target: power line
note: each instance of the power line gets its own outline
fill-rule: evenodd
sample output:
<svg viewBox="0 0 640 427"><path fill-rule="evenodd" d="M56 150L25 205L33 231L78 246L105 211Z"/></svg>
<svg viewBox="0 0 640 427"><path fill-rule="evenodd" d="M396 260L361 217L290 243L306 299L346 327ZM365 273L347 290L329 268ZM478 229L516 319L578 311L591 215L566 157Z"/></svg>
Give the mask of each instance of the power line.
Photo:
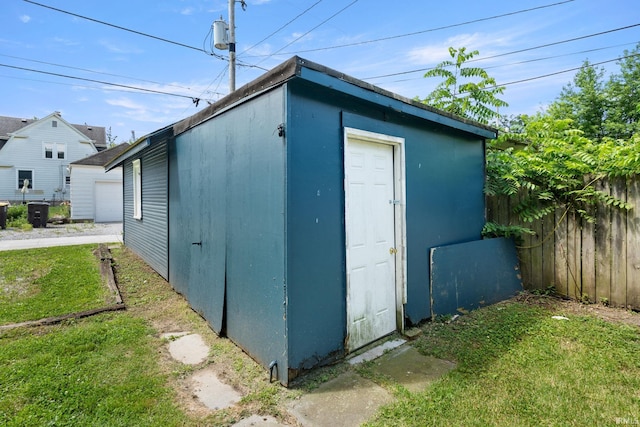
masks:
<svg viewBox="0 0 640 427"><path fill-rule="evenodd" d="M277 54L284 49L289 46L293 44L324 24L338 15L343 12L354 4L360 0L353 0L352 2L320 23L292 41L276 51L269 55L258 63L258 64L263 62L267 59Z"/></svg>
<svg viewBox="0 0 640 427"><path fill-rule="evenodd" d="M531 81L544 78L549 77L582 69L583 66L579 67L568 69L547 74L509 82L502 84L485 88L488 89L517 84ZM633 54L608 60L588 64L591 66L596 66L629 58L638 57L640 56L640 52L639 54Z"/></svg>
<svg viewBox="0 0 640 427"><path fill-rule="evenodd" d="M227 60L221 55L216 54L213 52L209 53L202 49L196 47L173 41L160 37L141 32L117 25L71 12L36 2L32 0L23 0L23 1L45 8L66 14L83 19L118 29L154 39L160 41L183 47L201 52L203 52L222 60Z"/></svg>
<svg viewBox="0 0 640 427"><path fill-rule="evenodd" d="M640 41L635 42L627 43L620 44L597 48L589 49L565 54L555 55L510 63L484 67L485 70L509 66L520 65L534 62L538 62L546 60L560 58L593 52L599 51L631 45L637 45ZM385 83L395 83L409 81L414 80L423 79L422 75L421 77L417 77L404 79L395 80Z"/></svg>
<svg viewBox="0 0 640 427"><path fill-rule="evenodd" d="M241 55L259 45L292 23L308 12L324 0L318 0L313 4L295 17L268 35L264 38L243 51L238 55Z"/></svg>
<svg viewBox="0 0 640 427"><path fill-rule="evenodd" d="M157 90L137 87L115 83L98 80L84 78L62 74L50 72L5 64L0 63L0 67L4 67L14 69L32 72L42 74L84 81L118 87L145 92L165 95L185 98L190 99L197 105L200 101L200 98L193 97L186 95L176 94Z"/></svg>
<svg viewBox="0 0 640 427"><path fill-rule="evenodd" d="M522 49L481 58L472 59L466 62L476 62L510 55L539 49L589 38L611 33L628 29L640 26L640 23L639 23L605 31L564 40ZM435 67L426 67L428 68L423 68L400 72L363 78L362 80L367 80L393 76L411 74L411 73L427 71L432 69Z"/></svg>
<svg viewBox="0 0 640 427"><path fill-rule="evenodd" d="M575 1L576 0L566 0L560 2L516 11L477 19L454 24L408 33L369 40L333 46L289 52L283 53L289 55L294 54L311 52L335 49L362 45L412 36L447 29L495 19L533 11L556 6ZM250 57L271 56L275 54L269 55L249 55Z"/></svg>
<svg viewBox="0 0 640 427"><path fill-rule="evenodd" d="M140 81L143 82L170 86L182 89L193 90L190 88L173 84L167 84L139 78L117 74L97 71L89 69L60 64L38 60L26 58L19 57L10 55L0 54L0 56L15 59L31 62L65 68L81 71L104 75L113 77L117 77Z"/></svg>

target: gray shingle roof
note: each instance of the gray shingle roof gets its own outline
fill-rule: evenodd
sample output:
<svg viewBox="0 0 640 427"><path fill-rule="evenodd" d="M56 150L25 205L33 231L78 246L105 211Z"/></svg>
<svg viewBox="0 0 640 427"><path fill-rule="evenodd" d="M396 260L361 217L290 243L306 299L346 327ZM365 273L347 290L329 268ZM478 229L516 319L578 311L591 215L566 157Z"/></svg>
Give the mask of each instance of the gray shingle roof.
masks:
<svg viewBox="0 0 640 427"><path fill-rule="evenodd" d="M129 148L129 143L123 143L113 147L76 161L75 161L70 164L75 165L82 165L99 166L103 166Z"/></svg>
<svg viewBox="0 0 640 427"><path fill-rule="evenodd" d="M0 116L0 140L9 140L9 134L17 131L32 123L36 122L36 119L29 119L1 116ZM105 127L85 125L72 124L74 127L90 139L94 141L94 144L98 150L102 150L107 147L106 140L106 134Z"/></svg>

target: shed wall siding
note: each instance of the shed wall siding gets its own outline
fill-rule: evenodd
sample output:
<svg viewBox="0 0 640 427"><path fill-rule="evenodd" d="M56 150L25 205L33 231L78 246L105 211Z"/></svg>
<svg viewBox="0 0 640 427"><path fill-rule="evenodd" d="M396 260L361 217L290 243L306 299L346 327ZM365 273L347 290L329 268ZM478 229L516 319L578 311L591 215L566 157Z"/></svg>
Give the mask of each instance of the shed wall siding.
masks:
<svg viewBox="0 0 640 427"><path fill-rule="evenodd" d="M133 218L133 194L132 171L132 159L127 160L124 165L124 220L123 224L124 238L124 243L139 255L155 270L163 277L168 279L168 182L167 142L159 142L142 153L141 161L142 177L142 216L140 220Z"/></svg>
<svg viewBox="0 0 640 427"><path fill-rule="evenodd" d="M170 145L170 247L170 281L175 288L186 295L191 305L205 317L217 332L222 328L222 315L226 316L226 335L266 367L275 359L278 364L277 374L281 382L287 383L285 260L285 239L284 204L285 190L284 139L279 136L277 129L284 121L284 97L282 87L253 99L178 136Z"/></svg>
<svg viewBox="0 0 640 427"><path fill-rule="evenodd" d="M388 110L359 99L318 88L303 82L292 82L289 101L287 198L288 308L290 366L304 368L341 354L346 331L346 292L344 214L343 127L349 127L405 138L406 164L407 302L404 313L410 322L417 322L430 317L429 265L429 251L431 247L470 241L479 239L484 220L484 144L480 137L442 127L424 120Z"/></svg>

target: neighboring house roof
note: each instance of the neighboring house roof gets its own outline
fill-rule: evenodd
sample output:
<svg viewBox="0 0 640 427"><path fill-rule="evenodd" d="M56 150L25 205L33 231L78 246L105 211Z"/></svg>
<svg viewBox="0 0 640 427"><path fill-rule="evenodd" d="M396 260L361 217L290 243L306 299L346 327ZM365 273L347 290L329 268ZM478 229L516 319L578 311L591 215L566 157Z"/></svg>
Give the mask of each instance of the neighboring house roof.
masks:
<svg viewBox="0 0 640 427"><path fill-rule="evenodd" d="M14 133L31 124L38 121L38 119L31 119L11 117L4 116L0 116L0 150L4 144L10 138L10 134ZM98 126L70 124L76 129L94 142L94 146L99 150L103 150L107 148L106 139L106 132L105 127ZM58 113L57 115L61 117Z"/></svg>
<svg viewBox="0 0 640 427"><path fill-rule="evenodd" d="M104 166L112 160L117 157L130 147L128 143L120 144L82 159L72 162L71 165L103 166Z"/></svg>

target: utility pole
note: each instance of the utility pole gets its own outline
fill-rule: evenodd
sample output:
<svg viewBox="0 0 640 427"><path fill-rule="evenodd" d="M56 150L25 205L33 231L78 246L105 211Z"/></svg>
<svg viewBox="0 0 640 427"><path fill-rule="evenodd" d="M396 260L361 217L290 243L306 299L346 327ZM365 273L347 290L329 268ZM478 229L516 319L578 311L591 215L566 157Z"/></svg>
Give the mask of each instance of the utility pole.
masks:
<svg viewBox="0 0 640 427"><path fill-rule="evenodd" d="M229 16L229 85L229 89L230 93L235 92L235 82L236 78L235 74L236 68L236 54L235 47L236 49L235 30L235 0L229 0L228 12ZM243 7L244 10L244 1L242 1Z"/></svg>
<svg viewBox="0 0 640 427"><path fill-rule="evenodd" d="M214 21L212 26L213 32L214 44L215 48L222 50L229 50L229 85L230 93L235 91L236 69L236 51L235 28L235 4L236 2L240 3L243 10L246 10L247 5L245 0L229 0L228 6L229 24L224 21L221 16L219 20Z"/></svg>

